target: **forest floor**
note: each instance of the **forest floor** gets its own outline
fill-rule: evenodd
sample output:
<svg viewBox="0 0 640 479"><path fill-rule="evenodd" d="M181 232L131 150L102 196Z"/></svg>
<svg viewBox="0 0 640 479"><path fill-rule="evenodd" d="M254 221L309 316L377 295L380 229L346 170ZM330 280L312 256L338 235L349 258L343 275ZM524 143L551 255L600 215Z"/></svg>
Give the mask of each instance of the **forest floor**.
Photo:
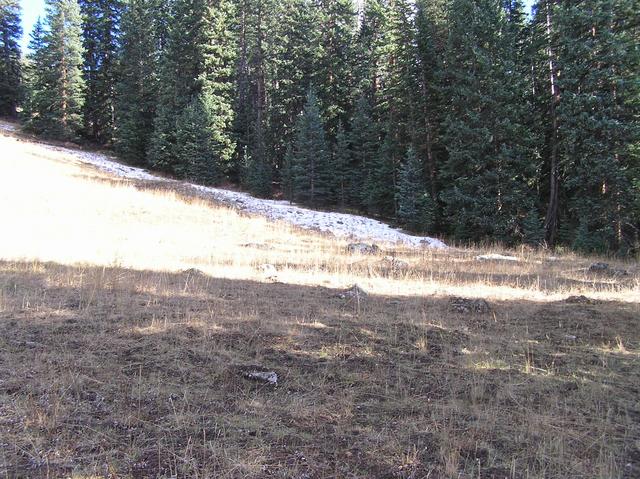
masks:
<svg viewBox="0 0 640 479"><path fill-rule="evenodd" d="M640 476L640 270L635 262L522 249L516 251L419 248L381 242L379 254L349 254L346 240L237 210L168 183L115 176L85 164L67 151L27 140L4 126L0 135L0 477L393 478L635 478ZM248 379L251 371L278 373L277 385ZM477 258L492 252L518 257L518 261ZM356 283L369 295L344 295ZM607 261L611 268L590 271L595 261Z"/></svg>

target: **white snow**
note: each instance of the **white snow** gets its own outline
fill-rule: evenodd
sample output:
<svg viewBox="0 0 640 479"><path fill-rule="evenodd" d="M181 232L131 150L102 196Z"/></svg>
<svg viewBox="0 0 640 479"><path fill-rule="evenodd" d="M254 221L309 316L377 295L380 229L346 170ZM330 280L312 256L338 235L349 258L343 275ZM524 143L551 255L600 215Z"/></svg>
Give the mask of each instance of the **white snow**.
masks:
<svg viewBox="0 0 640 479"><path fill-rule="evenodd" d="M382 222L361 216L341 213L317 211L293 205L286 201L258 199L247 194L221 189L186 183L179 183L189 187L224 204L246 212L262 215L272 220L281 220L300 227L332 234L340 238L398 243L416 247L448 248L442 241L433 238L409 235ZM143 169L119 164L114 158L104 154L87 152L62 147L43 145L45 148L65 153L84 163L92 165L104 172L128 179L173 183L180 182L154 175ZM0 129L9 130L8 125L0 123Z"/></svg>

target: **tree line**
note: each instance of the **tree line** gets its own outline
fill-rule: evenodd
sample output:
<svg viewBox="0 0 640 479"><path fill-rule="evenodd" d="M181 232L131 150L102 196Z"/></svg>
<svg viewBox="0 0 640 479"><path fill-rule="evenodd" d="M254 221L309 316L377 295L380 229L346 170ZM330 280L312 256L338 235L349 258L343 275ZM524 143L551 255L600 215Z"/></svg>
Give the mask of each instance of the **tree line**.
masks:
<svg viewBox="0 0 640 479"><path fill-rule="evenodd" d="M20 8L16 0L0 0L0 114L20 117L28 130L52 138L75 141L83 139L113 148L125 161L205 184L235 183L262 197L280 196L310 206L361 212L391 220L412 231L451 236L463 241L497 240L509 244L566 245L584 251L631 253L638 250L640 221L640 18L637 0L539 0L529 16L520 0L266 0L47 0L47 15L32 29L30 47L24 58L19 54Z"/></svg>

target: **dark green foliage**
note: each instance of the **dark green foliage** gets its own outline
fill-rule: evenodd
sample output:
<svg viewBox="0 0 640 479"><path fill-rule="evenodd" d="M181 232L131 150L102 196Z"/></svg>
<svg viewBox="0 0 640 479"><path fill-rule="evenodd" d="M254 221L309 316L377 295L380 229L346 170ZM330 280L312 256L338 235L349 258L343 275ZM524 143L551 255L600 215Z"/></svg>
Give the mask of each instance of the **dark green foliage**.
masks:
<svg viewBox="0 0 640 479"><path fill-rule="evenodd" d="M82 28L82 20L79 6L76 0L49 0L47 4L46 30L39 25L31 43L36 48L30 57L31 66L29 85L33 90L29 90L27 126L36 132L57 139L73 140L77 138L82 128L82 109L84 101L84 82L82 76L83 52L81 36Z"/></svg>
<svg viewBox="0 0 640 479"><path fill-rule="evenodd" d="M119 24L123 6L121 0L80 0L83 17L83 30L84 64L83 72L86 88L86 93L83 111L85 135L94 141L103 144L108 144L112 142L115 125L115 86L117 78Z"/></svg>
<svg viewBox="0 0 640 479"><path fill-rule="evenodd" d="M249 191L256 196L266 198L272 194L272 186L273 178L271 165L268 161L264 136L264 126L257 116L253 125L249 131L249 145L245 147L246 161L247 167L245 173L245 184Z"/></svg>
<svg viewBox="0 0 640 479"><path fill-rule="evenodd" d="M294 163L293 149L291 145L288 145L286 152L283 166L282 179L282 186L284 197L291 202L293 201L294 179L293 175Z"/></svg>
<svg viewBox="0 0 640 479"><path fill-rule="evenodd" d="M188 167L183 156L175 155L183 147L178 144L177 119L192 101L204 94L211 117L211 154L215 156L215 161L224 172L228 168L235 146L230 134L233 117L232 105L233 91L233 74L234 54L231 31L232 7L228 1L220 0L212 3L201 0L178 0L174 5L166 48L163 53L160 77L160 105L157 112L149 156L150 162L154 167L179 176L187 174Z"/></svg>
<svg viewBox="0 0 640 479"><path fill-rule="evenodd" d="M282 0L273 13L277 20L270 35L268 77L268 84L272 85L268 110L269 119L268 140L270 155L275 166L280 167L287 147L294 139L296 121L304 106L307 93L316 76L315 67L323 56L323 51L321 43L320 17L317 5L309 0Z"/></svg>
<svg viewBox="0 0 640 479"><path fill-rule="evenodd" d="M561 154L565 164L567 193L569 200L567 207L572 218L578 218L578 246L582 249L592 250L613 249L620 247L630 232L627 227L637 215L630 208L634 201L629 172L638 161L628 147L639 139L637 118L632 117L638 113L639 75L640 69L637 28L629 24L629 2L606 2L591 0L577 5L565 4L559 22L563 42L559 54L562 60L562 73L559 78L559 86L563 94L558 110L560 120ZM582 237L586 234L592 237L586 243Z"/></svg>
<svg viewBox="0 0 640 479"><path fill-rule="evenodd" d="M394 154L395 148L392 144L391 140L387 138L372 157L367 164L365 181L361 192L362 196L362 203L367 213L390 218L394 216L397 211L395 202L396 182L396 172L394 162Z"/></svg>
<svg viewBox="0 0 640 479"><path fill-rule="evenodd" d="M360 209L365 209L365 182L373 165L374 160L378 152L379 144L379 135L377 126L373 119L370 103L363 95L357 102L355 112L351 123L350 142L353 175L349 184L348 199L348 204Z"/></svg>
<svg viewBox="0 0 640 479"><path fill-rule="evenodd" d="M17 113L17 108L21 95L21 69L19 40L22 34L20 19L21 12L19 2L15 0L0 0L0 116L16 117Z"/></svg>
<svg viewBox="0 0 640 479"><path fill-rule="evenodd" d="M30 39L29 48L30 52L27 56L24 71L24 84L25 96L23 104L23 111L21 116L26 128L31 131L38 132L43 131L43 119L39 112L40 106L44 100L42 96L46 94L47 84L47 79L45 73L48 67L46 59L45 44L45 33L42 21L38 19L30 35Z"/></svg>
<svg viewBox="0 0 640 479"><path fill-rule="evenodd" d="M339 207L343 209L348 205L351 198L352 185L355 177L359 172L354 169L349 141L349 137L341 123L339 123L336 135L336 141L332 156L331 168L333 181L333 200Z"/></svg>
<svg viewBox="0 0 640 479"><path fill-rule="evenodd" d="M323 108L326 128L329 138L334 141L337 134L338 124L347 122L349 113L352 108L355 85L354 69L355 65L355 49L354 40L356 33L357 14L352 0L320 0L319 20L321 24L321 35L317 65L315 65L314 85L318 92L319 100Z"/></svg>
<svg viewBox="0 0 640 479"><path fill-rule="evenodd" d="M114 146L123 159L208 185L232 180L259 197L278 195L310 205L354 209L396 221L410 230L453 235L463 240L571 246L587 252L632 252L640 242L640 61L637 0L539 0L532 17L527 16L521 0L272 0L84 0L84 85L81 71L80 18L75 0L50 1L47 21L37 26L23 71L25 90L22 111L28 129L58 138L75 139L80 131L93 140ZM1 6L0 115L16 111L18 13L17 2L4 0Z"/></svg>
<svg viewBox="0 0 640 479"><path fill-rule="evenodd" d="M180 175L190 180L200 182L207 185L217 184L222 177L221 168L219 161L220 155L215 154L216 146L214 142L215 128L214 106L210 98L203 94L193 99L182 112L176 122L176 143L173 151L177 164L181 166Z"/></svg>
<svg viewBox="0 0 640 479"><path fill-rule="evenodd" d="M523 241L529 245L538 246L544 244L544 224L537 210L532 209L522 221L523 235Z"/></svg>
<svg viewBox="0 0 640 479"><path fill-rule="evenodd" d="M533 207L535 200L535 193L530 186L536 172L537 155L530 130L523 123L529 109L525 98L526 84L517 63L515 38L511 35L499 2L492 0L477 2L466 0L454 0L449 7L451 20L446 75L446 94L451 99L445 122L445 135L448 157L440 172L447 183L441 197L446 206L446 220L454 226L454 233L462 239L480 240L486 238L496 238L509 243L523 239L522 221Z"/></svg>
<svg viewBox="0 0 640 479"><path fill-rule="evenodd" d="M397 216L402 225L411 230L424 232L432 229L434 224L435 204L426 190L424 178L423 165L413 148L409 148L404 162L399 173L398 184L396 190L396 200L398 207Z"/></svg>
<svg viewBox="0 0 640 479"><path fill-rule="evenodd" d="M116 86L116 94L115 111L117 127L115 134L115 149L125 160L138 165L145 165L154 124L158 99L158 81L157 74L160 43L160 26L156 9L159 3L155 0L130 0L123 12L121 26L121 43L119 69L119 79Z"/></svg>
<svg viewBox="0 0 640 479"><path fill-rule="evenodd" d="M293 185L293 197L296 201L313 206L327 205L331 200L331 191L332 175L330 169L330 153L326 139L317 97L313 89L309 91L304 109L296 122L295 139L293 145L292 169Z"/></svg>

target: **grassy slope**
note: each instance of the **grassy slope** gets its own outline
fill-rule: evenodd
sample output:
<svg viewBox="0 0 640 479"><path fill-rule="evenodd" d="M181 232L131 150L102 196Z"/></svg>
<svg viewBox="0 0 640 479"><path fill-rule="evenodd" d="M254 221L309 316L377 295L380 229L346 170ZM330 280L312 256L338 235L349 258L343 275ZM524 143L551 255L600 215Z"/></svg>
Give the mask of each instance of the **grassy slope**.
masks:
<svg viewBox="0 0 640 479"><path fill-rule="evenodd" d="M0 477L306 477L631 478L640 476L640 335L638 328L640 294L636 264L617 265L632 272L630 277L597 276L584 271L592 259L568 256L553 260L545 252L521 251L522 263L482 263L473 259L478 251L409 251L386 245L380 257L348 256L343 242L250 217L170 191L109 178L41 146L0 135L0 261ZM485 297L493 307L490 313L461 313L451 309L450 296ZM249 364L276 370L282 379L276 388L245 380L241 370ZM335 297L338 290L357 282L373 295L359 303ZM381 260L390 253L410 264L408 270L395 270ZM269 281L259 267L267 262L278 267L278 282ZM566 302L567 295L585 294L595 301Z"/></svg>

